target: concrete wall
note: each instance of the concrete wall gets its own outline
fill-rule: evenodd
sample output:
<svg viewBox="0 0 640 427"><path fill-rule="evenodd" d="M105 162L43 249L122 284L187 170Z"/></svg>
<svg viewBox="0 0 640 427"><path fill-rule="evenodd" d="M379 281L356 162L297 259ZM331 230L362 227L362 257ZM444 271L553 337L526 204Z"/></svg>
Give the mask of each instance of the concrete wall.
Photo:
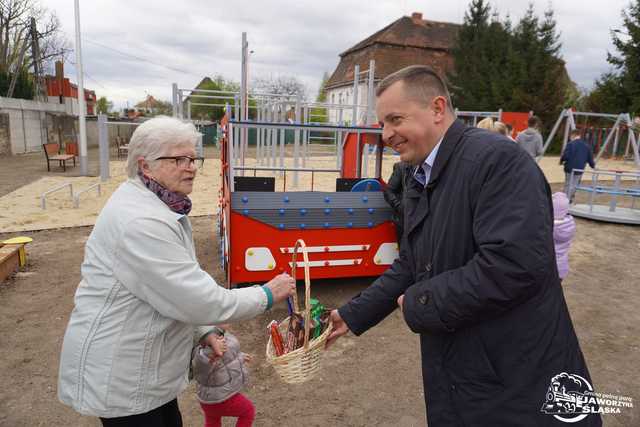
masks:
<svg viewBox="0 0 640 427"><path fill-rule="evenodd" d="M42 144L48 142L61 144L66 141L78 142L79 138L77 108L77 103L60 104L55 102L49 103L34 101L0 97L0 155L11 155L42 151ZM114 148L116 136L123 137L127 143L136 127L126 124L108 124L109 143ZM96 147L99 145L97 119L94 115L86 119L87 147ZM54 100L57 101L57 97L50 97Z"/></svg>
<svg viewBox="0 0 640 427"><path fill-rule="evenodd" d="M10 143L9 115L5 113L6 114L0 114L0 155L6 155L11 154Z"/></svg>
<svg viewBox="0 0 640 427"><path fill-rule="evenodd" d="M47 139L47 113L52 114L65 114L65 106L61 104L51 104L42 102L18 99L0 97L0 114L6 114L9 118L9 143L0 141L0 145L9 146L10 154L17 154L37 151L41 151L41 146Z"/></svg>

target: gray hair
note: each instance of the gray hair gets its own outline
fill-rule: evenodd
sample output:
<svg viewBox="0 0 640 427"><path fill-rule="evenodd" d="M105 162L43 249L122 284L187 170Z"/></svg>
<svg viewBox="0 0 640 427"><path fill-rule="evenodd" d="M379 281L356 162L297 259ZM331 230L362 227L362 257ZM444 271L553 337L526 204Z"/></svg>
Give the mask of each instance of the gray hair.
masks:
<svg viewBox="0 0 640 427"><path fill-rule="evenodd" d="M443 96L446 100L446 106L449 111L453 113L453 109L450 95L445 82L438 73L428 66L418 65L413 65L404 68L389 75L380 82L376 90L376 96L378 97L393 84L400 81L404 82L405 88L405 92L410 99L423 105L428 105L435 96Z"/></svg>
<svg viewBox="0 0 640 427"><path fill-rule="evenodd" d="M152 166L156 158L167 154L172 147L190 144L195 146L199 134L193 124L188 122L184 122L176 118L165 116L158 116L143 123L137 127L133 134L129 143L129 149L126 170L129 178L135 178L138 173L138 158L144 158Z"/></svg>

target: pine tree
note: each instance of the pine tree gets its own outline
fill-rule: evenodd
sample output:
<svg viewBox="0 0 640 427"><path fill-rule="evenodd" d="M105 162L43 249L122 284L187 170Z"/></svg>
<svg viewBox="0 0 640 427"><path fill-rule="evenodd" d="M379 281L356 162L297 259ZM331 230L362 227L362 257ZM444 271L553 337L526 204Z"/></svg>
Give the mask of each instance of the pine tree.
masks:
<svg viewBox="0 0 640 427"><path fill-rule="evenodd" d="M624 94L624 98L621 103L625 107L623 111L630 111L636 113L640 113L640 0L637 0L630 5L628 10L622 12L624 31L612 32L613 43L616 49L619 53L619 57L609 54L607 60L616 68Z"/></svg>
<svg viewBox="0 0 640 427"><path fill-rule="evenodd" d="M487 108L487 98L490 90L486 78L484 60L484 44L489 26L490 6L483 0L472 0L469 9L465 14L464 22L458 34L456 45L452 52L455 64L455 72L449 76L452 86L452 95L454 99L454 104L460 108L476 110Z"/></svg>

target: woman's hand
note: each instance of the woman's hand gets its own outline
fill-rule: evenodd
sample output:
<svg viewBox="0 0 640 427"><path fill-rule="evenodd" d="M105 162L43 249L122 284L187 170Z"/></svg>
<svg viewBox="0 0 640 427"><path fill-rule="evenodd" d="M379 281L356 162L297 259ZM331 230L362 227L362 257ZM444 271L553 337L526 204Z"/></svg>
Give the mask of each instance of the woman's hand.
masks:
<svg viewBox="0 0 640 427"><path fill-rule="evenodd" d="M274 304L283 301L290 296L294 294L296 290L296 286L295 281L291 276L285 273L281 273L283 274L278 275L268 282L264 286L268 287L271 291L273 296Z"/></svg>
<svg viewBox="0 0 640 427"><path fill-rule="evenodd" d="M253 356L249 354L244 353L242 354L244 362L248 364L253 360Z"/></svg>

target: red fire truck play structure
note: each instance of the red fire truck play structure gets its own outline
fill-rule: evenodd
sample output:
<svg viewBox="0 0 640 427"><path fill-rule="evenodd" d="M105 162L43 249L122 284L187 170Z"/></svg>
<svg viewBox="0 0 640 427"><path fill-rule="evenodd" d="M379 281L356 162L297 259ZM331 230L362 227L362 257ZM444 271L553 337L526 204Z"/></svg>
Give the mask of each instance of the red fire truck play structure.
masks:
<svg viewBox="0 0 640 427"><path fill-rule="evenodd" d="M390 266L398 254L395 230L391 220L391 210L383 198L381 129L373 127L349 127L247 122L223 120L224 131L221 143L222 181L219 224L221 260L225 269L228 287L243 283L264 283L279 273L291 271L291 253L296 239L304 239L309 253L311 278L337 278L380 275ZM303 130L311 127L314 131L341 132L344 136L342 147L342 166L338 169L286 168L243 166L241 161L244 157L233 150L245 150L243 144L234 141L245 129ZM278 173L304 173L339 172L335 191L276 191L274 171ZM376 148L375 178L361 177L363 154L369 145ZM250 171L252 176L243 176L245 171ZM304 263L298 262L297 268L301 268Z"/></svg>

